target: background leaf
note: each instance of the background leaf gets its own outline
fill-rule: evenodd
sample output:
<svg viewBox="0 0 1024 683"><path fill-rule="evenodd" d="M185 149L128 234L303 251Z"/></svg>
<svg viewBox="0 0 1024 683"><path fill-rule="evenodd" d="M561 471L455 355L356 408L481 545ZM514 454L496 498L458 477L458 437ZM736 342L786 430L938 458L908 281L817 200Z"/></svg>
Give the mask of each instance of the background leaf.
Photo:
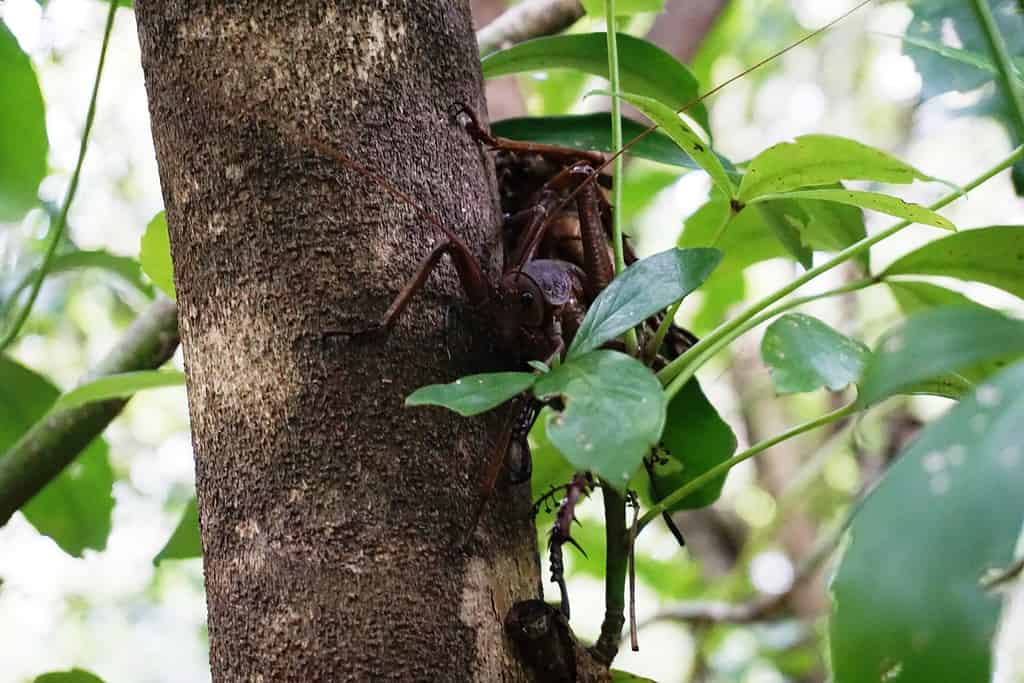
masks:
<svg viewBox="0 0 1024 683"><path fill-rule="evenodd" d="M844 180L862 180L891 183L909 183L916 179L934 180L913 167L886 153L850 139L827 135L804 135L791 142L785 142L770 147L750 161L739 190L739 201L746 203L760 196L787 192L801 188L834 184Z"/></svg>
<svg viewBox="0 0 1024 683"><path fill-rule="evenodd" d="M589 33L540 38L520 43L510 48L489 54L482 61L483 74L486 79L508 74L566 68L608 78L607 42L605 33ZM694 102L700 95L697 81L687 68L667 52L647 41L622 33L617 34L621 89L653 98L677 110ZM701 102L686 109L686 114L698 122L706 131L709 127L706 108Z"/></svg>
<svg viewBox="0 0 1024 683"><path fill-rule="evenodd" d="M965 306L980 305L958 292L925 282L909 281L886 281L885 283L893 295L904 314L911 314L928 309L949 306Z"/></svg>
<svg viewBox="0 0 1024 683"><path fill-rule="evenodd" d="M906 388L949 372L956 372L985 361L1012 359L1024 353L1024 322L980 306L950 307L927 310L911 317L881 338L875 351L868 358L860 384L859 404L869 405L900 392Z"/></svg>
<svg viewBox="0 0 1024 683"><path fill-rule="evenodd" d="M152 370L121 373L99 377L75 388L60 397L54 405L55 410L65 410L89 403L130 396L142 390L175 386L185 386L185 374L176 370Z"/></svg>
<svg viewBox="0 0 1024 683"><path fill-rule="evenodd" d="M736 188L717 154L712 150L710 144L706 142L678 115L674 109L653 98L630 92L623 92L619 96L635 106L667 135L711 177L713 183L723 194L734 196Z"/></svg>
<svg viewBox="0 0 1024 683"><path fill-rule="evenodd" d="M962 280L981 282L1002 289L1024 299L1024 225L1008 225L965 230L928 243L895 261L882 273L882 277L911 274L955 277Z"/></svg>
<svg viewBox="0 0 1024 683"><path fill-rule="evenodd" d="M622 16L643 13L654 13L663 12L666 0L619 0L616 3L616 16ZM605 4L604 0L581 0L581 3L588 14L599 16L604 16L605 12Z"/></svg>
<svg viewBox="0 0 1024 683"><path fill-rule="evenodd" d="M104 683L102 679L91 673L81 669L76 668L65 672L54 672L41 675L35 678L34 683Z"/></svg>
<svg viewBox="0 0 1024 683"><path fill-rule="evenodd" d="M494 135L514 139L567 146L577 149L611 152L616 151L611 143L611 118L609 112L598 112L593 114L512 118L493 122L491 130ZM660 131L654 131L629 148L627 154L665 164L696 170L702 168L669 137ZM648 126L623 116L623 133L625 140L635 138L645 131ZM739 178L740 174L728 160L720 156L719 160L730 177Z"/></svg>
<svg viewBox="0 0 1024 683"><path fill-rule="evenodd" d="M192 559L201 557L202 551L197 503L194 495L188 502L174 531L165 545L153 559L154 566L166 560Z"/></svg>
<svg viewBox="0 0 1024 683"><path fill-rule="evenodd" d="M782 316L769 325L762 340L761 349L762 359L771 369L772 380L778 393L782 394L814 391L823 387L836 391L842 390L860 377L868 350L866 346L838 332L820 320L808 315L794 313Z"/></svg>
<svg viewBox="0 0 1024 683"><path fill-rule="evenodd" d="M735 454L737 441L732 429L720 416L703 392L696 378L689 380L668 405L666 423L662 439L667 461L655 462L651 498L657 502ZM706 507L719 499L726 478L724 474L688 496L669 510L673 511Z"/></svg>
<svg viewBox="0 0 1024 683"><path fill-rule="evenodd" d="M166 222L165 211L160 211L149 223L141 241L140 261L144 272L168 297L175 299L173 274L168 231Z"/></svg>
<svg viewBox="0 0 1024 683"><path fill-rule="evenodd" d="M665 422L665 402L660 383L646 366L630 356L610 350L598 350L567 361L559 367L537 379L533 393L542 400L561 397L565 410L553 413L544 424L548 438L577 470L591 470L622 492L644 457L660 439Z"/></svg>
<svg viewBox="0 0 1024 683"><path fill-rule="evenodd" d="M405 405L409 407L430 405L444 407L465 416L472 416L488 411L530 388L538 376L529 373L513 372L503 372L472 375L461 378L449 384L430 385L419 389L405 399Z"/></svg>
<svg viewBox="0 0 1024 683"><path fill-rule="evenodd" d="M1000 597L986 592L978 582L988 570L1009 565L1024 515L1024 454L1020 426L1024 421L1024 364L1018 364L987 383L929 427L896 463L857 513L849 533L850 540L832 583L833 613L830 627L832 660L836 681L987 681L990 675L991 644L1000 607Z"/></svg>
<svg viewBox="0 0 1024 683"><path fill-rule="evenodd" d="M880 193L837 189L819 189L817 190L804 190L772 195L762 195L753 201L762 202L783 199L805 199L830 201L868 209L924 225L929 225L947 230L956 231L956 226L947 219L923 206L905 201L897 197Z"/></svg>
<svg viewBox="0 0 1024 683"><path fill-rule="evenodd" d="M0 20L0 91L3 95L3 104L0 108L0 222L17 222L32 208L38 205L38 186L46 174L48 145L43 98L31 62L4 23Z"/></svg>
<svg viewBox="0 0 1024 683"><path fill-rule="evenodd" d="M718 264L722 254L717 250L709 248L679 249L673 248L638 261L621 273L598 296L591 305L584 320L574 338L567 355L571 360L595 349L684 297L702 284Z"/></svg>
<svg viewBox="0 0 1024 683"><path fill-rule="evenodd" d="M66 468L20 510L28 521L41 533L52 538L64 551L73 556L81 556L85 549L104 550L111 527L113 474L108 458L108 447L101 437L89 445L70 466ZM59 394L58 390L44 378L0 354L0 454L12 446L31 427L46 414Z"/></svg>

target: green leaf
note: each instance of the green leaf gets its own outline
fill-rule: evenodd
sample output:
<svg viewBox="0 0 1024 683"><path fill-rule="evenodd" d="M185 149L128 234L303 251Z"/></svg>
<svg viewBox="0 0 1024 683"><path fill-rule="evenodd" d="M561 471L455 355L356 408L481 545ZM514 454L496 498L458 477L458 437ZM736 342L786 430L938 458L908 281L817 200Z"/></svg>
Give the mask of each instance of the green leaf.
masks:
<svg viewBox="0 0 1024 683"><path fill-rule="evenodd" d="M48 271L49 276L80 269L96 269L103 270L116 275L148 297L153 297L153 287L143 279L140 262L134 258L116 255L104 250L76 250L55 256ZM22 291L30 284L31 279L27 276L16 289L15 293ZM35 273L30 276L34 277Z"/></svg>
<svg viewBox="0 0 1024 683"><path fill-rule="evenodd" d="M985 591L978 581L990 570L1009 565L1024 515L1024 447L1021 442L1021 426L1024 422L1024 364L1017 364L999 375L927 428L894 465L857 513L850 530L850 539L832 584L833 612L830 628L831 657L836 681L989 681L991 666L991 644L1001 604L999 596Z"/></svg>
<svg viewBox="0 0 1024 683"><path fill-rule="evenodd" d="M934 179L886 153L850 139L826 135L808 135L799 137L794 141L777 144L757 155L749 164L740 186L738 198L742 203L748 203L758 197L814 186L829 185L845 180L861 180L892 183L909 183L916 179L929 181Z"/></svg>
<svg viewBox="0 0 1024 683"><path fill-rule="evenodd" d="M643 677L624 671L612 669L610 671L611 677L611 683L657 683L651 679Z"/></svg>
<svg viewBox="0 0 1024 683"><path fill-rule="evenodd" d="M71 670L63 672L53 672L41 675L34 679L34 683L105 683L102 679L91 673L81 669L75 668Z"/></svg>
<svg viewBox="0 0 1024 683"><path fill-rule="evenodd" d="M809 392L825 387L838 392L859 379L869 350L866 346L838 332L820 320L804 314L794 313L782 316L769 325L763 337L761 348L762 359L771 369L771 376L778 394Z"/></svg>
<svg viewBox="0 0 1024 683"><path fill-rule="evenodd" d="M713 183L721 192L730 197L735 195L736 187L721 160L711 148L710 144L706 142L670 107L653 98L623 91L619 96L633 105L658 126L711 177ZM605 91L594 91L602 94L611 95Z"/></svg>
<svg viewBox="0 0 1024 683"><path fill-rule="evenodd" d="M989 58L983 54L945 45L939 42L915 37L881 33L880 35L887 35L902 41L905 46L911 46L923 49L959 64L969 66L982 71L988 71L993 79L997 72L997 68Z"/></svg>
<svg viewBox="0 0 1024 683"><path fill-rule="evenodd" d="M616 16L623 16L644 13L659 13L665 10L665 0L617 0L616 5ZM605 16L605 0L581 0L581 3L588 14L599 16Z"/></svg>
<svg viewBox="0 0 1024 683"><path fill-rule="evenodd" d="M576 470L573 465L566 461L562 454L551 442L547 435L545 426L549 418L553 416L552 408L545 407L538 416L529 434L529 442L532 460L532 473L530 479L531 485L532 499L536 501L553 487L563 485L570 481Z"/></svg>
<svg viewBox="0 0 1024 683"><path fill-rule="evenodd" d="M185 385L185 374L175 370L152 370L129 372L99 377L75 388L60 397L54 405L53 410L65 410L89 403L119 398L128 397L142 390Z"/></svg>
<svg viewBox="0 0 1024 683"><path fill-rule="evenodd" d="M577 149L616 152L611 141L611 119L608 111L590 114L516 118L503 120L492 123L491 131L494 135L513 139L566 146ZM702 168L669 137L660 131L653 131L627 150L627 154L665 164L696 170ZM633 139L643 133L648 127L625 116L622 120L624 139ZM730 176L738 179L740 175L728 160L719 156L720 161Z"/></svg>
<svg viewBox="0 0 1024 683"><path fill-rule="evenodd" d="M821 189L789 192L782 194L773 194L761 195L752 201L757 203L783 199L815 199L840 203L872 210L925 225L929 225L952 231L956 231L956 226L947 219L925 207L892 196L879 193L838 189Z"/></svg>
<svg viewBox="0 0 1024 683"><path fill-rule="evenodd" d="M1007 360L1024 353L1024 321L1016 320L990 309L978 306L931 309L914 315L882 337L875 352L868 357L861 380L859 401L860 405L871 405L918 383L938 377L946 373L959 371L985 361Z"/></svg>
<svg viewBox="0 0 1024 683"><path fill-rule="evenodd" d="M46 174L48 145L43 98L29 58L20 48L13 34L0 21L0 91L3 95L3 104L0 108L0 222L18 222L32 208L38 205L38 186Z"/></svg>
<svg viewBox="0 0 1024 683"><path fill-rule="evenodd" d="M202 550L198 514L197 499L193 496L188 502L177 526L166 544L153 559L153 564L157 565L166 560L174 560L198 558L202 556Z"/></svg>
<svg viewBox="0 0 1024 683"><path fill-rule="evenodd" d="M797 201L784 200L773 202L746 206L735 216L726 228L726 232L731 231L735 222L741 217L753 219L754 223L759 225L761 230L772 235L790 257L806 269L810 269L813 264L813 252L809 247L805 246L800 231L808 219L805 213Z"/></svg>
<svg viewBox="0 0 1024 683"><path fill-rule="evenodd" d="M165 212L161 211L155 215L148 225L142 238L140 260L143 270L153 282L159 288L168 296L174 300L175 296L169 238L166 221Z"/></svg>
<svg viewBox="0 0 1024 683"><path fill-rule="evenodd" d="M721 251L709 248L681 249L673 248L636 262L617 277L601 292L591 305L584 320L574 338L567 355L569 359L585 354L642 322L649 317L680 300L701 285L709 276L721 258Z"/></svg>
<svg viewBox="0 0 1024 683"><path fill-rule="evenodd" d="M630 356L610 350L598 350L569 360L551 372L538 378L533 389L538 399L547 400L560 397L564 404L563 412L553 412L544 424L548 438L577 470L591 470L622 492L643 458L660 439L665 422L665 402L660 383L647 367Z"/></svg>
<svg viewBox="0 0 1024 683"><path fill-rule="evenodd" d="M419 389L405 399L405 405L409 407L430 405L444 407L465 416L473 416L490 410L530 388L538 378L535 374L516 372L503 372L467 376L448 384L430 385Z"/></svg>
<svg viewBox="0 0 1024 683"><path fill-rule="evenodd" d="M704 394L697 380L692 378L669 403L662 442L667 458L655 462L651 498L657 502L735 454L737 441L733 432ZM670 511L707 507L719 498L726 478L724 474L671 507Z"/></svg>
<svg viewBox="0 0 1024 683"><path fill-rule="evenodd" d="M63 471L20 510L29 522L41 533L50 537L68 554L80 557L85 549L104 550L111 526L113 474L108 458L108 447L101 438L97 438L78 456L77 460ZM45 416L60 392L43 377L0 354L0 454L4 452L38 421Z"/></svg>
<svg viewBox="0 0 1024 683"><path fill-rule="evenodd" d="M620 72L620 86L623 90L654 98L677 111L692 104L685 112L706 130L709 128L706 107L697 101L700 95L696 78L673 56L649 42L620 32L617 36ZM545 37L523 42L506 49L487 55L482 61L483 75L488 79L508 74L566 68L608 78L607 38L603 32Z"/></svg>
<svg viewBox="0 0 1024 683"><path fill-rule="evenodd" d="M933 241L895 261L882 273L882 277L909 274L944 276L985 283L1024 298L1024 225L1008 225L987 227L967 230Z"/></svg>
<svg viewBox="0 0 1024 683"><path fill-rule="evenodd" d="M889 288L901 310L907 315L930 309L948 306L964 306L981 305L959 293L939 286L924 282L908 281L894 281L888 280L884 283Z"/></svg>

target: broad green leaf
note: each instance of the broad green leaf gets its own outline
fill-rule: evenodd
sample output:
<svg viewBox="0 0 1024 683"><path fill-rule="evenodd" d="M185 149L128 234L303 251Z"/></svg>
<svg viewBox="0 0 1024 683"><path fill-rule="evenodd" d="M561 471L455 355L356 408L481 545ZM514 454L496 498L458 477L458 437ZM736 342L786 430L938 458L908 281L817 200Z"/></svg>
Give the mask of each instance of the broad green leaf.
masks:
<svg viewBox="0 0 1024 683"><path fill-rule="evenodd" d="M807 216L807 221L799 227L804 244L818 251L831 252L838 252L866 237L866 230L863 213L859 208L834 202L813 200L797 200L797 205L801 207ZM859 260L866 270L869 266L869 253L865 251Z"/></svg>
<svg viewBox="0 0 1024 683"><path fill-rule="evenodd" d="M165 212L161 211L155 215L148 225L141 242L140 262L145 273L166 295L174 300L175 296L169 238L166 220Z"/></svg>
<svg viewBox="0 0 1024 683"><path fill-rule="evenodd" d="M53 410L65 410L89 403L119 398L126 398L142 390L175 386L185 386L185 374L175 370L152 370L129 372L99 377L75 388L60 397L54 405Z"/></svg>
<svg viewBox="0 0 1024 683"><path fill-rule="evenodd" d="M957 227L947 219L925 207L892 196L879 193L838 189L820 189L789 192L782 194L763 194L752 201L757 203L783 199L813 199L835 202L868 209L918 223L955 231Z"/></svg>
<svg viewBox="0 0 1024 683"><path fill-rule="evenodd" d="M931 242L897 260L882 272L881 277L906 274L944 276L988 284L1024 298L1024 225L1007 225L966 230Z"/></svg>
<svg viewBox="0 0 1024 683"><path fill-rule="evenodd" d="M706 142L670 107L653 98L629 92L623 92L619 96L637 108L663 131L710 176L714 185L727 196L735 196L736 187L721 160L711 148L710 144ZM611 95L607 92L596 91L600 93Z"/></svg>
<svg viewBox="0 0 1024 683"><path fill-rule="evenodd" d="M0 20L0 92L4 101L0 109L0 222L17 222L31 209L38 205L38 186L46 174L48 143L45 120L44 103L34 70L27 55L22 51L13 35Z"/></svg>
<svg viewBox="0 0 1024 683"><path fill-rule="evenodd" d="M104 550L111 526L113 474L108 458L107 444L98 437L63 471L20 510L29 522L41 533L52 538L64 551L73 556L81 556L85 549ZM37 422L45 416L58 395L58 390L44 378L0 354L0 456Z"/></svg>
<svg viewBox="0 0 1024 683"><path fill-rule="evenodd" d="M620 32L617 36L620 71L620 86L622 90L654 98L675 110L687 107L686 113L700 124L705 130L709 129L707 112L703 104L697 101L700 95L695 77L673 56L649 42ZM566 68L608 78L607 40L604 32L546 37L527 41L488 55L482 61L484 78L493 78L508 74Z"/></svg>
<svg viewBox="0 0 1024 683"><path fill-rule="evenodd" d="M81 669L76 668L63 672L53 672L41 675L34 679L34 683L105 683L102 679L91 673Z"/></svg>
<svg viewBox="0 0 1024 683"><path fill-rule="evenodd" d="M761 204L752 204L743 208L732 220L726 228L727 232L731 231L735 222L742 217L753 220L763 230L772 235L790 257L806 269L810 269L813 264L813 251L804 244L800 230L807 222L806 214L796 201L784 200Z"/></svg>
<svg viewBox="0 0 1024 683"><path fill-rule="evenodd" d="M598 350L569 360L551 372L539 377L533 388L535 395L542 400L560 397L564 405L564 411L552 413L545 423L547 436L569 462L579 470L591 470L622 492L644 457L660 439L665 422L665 402L660 383L647 367L632 357L615 351Z"/></svg>
<svg viewBox="0 0 1024 683"><path fill-rule="evenodd" d="M758 197L782 193L806 187L834 184L844 180L862 180L891 183L909 183L916 179L929 181L934 179L886 153L850 139L826 135L807 135L796 138L794 142L785 142L773 146L756 156L749 164L740 186L738 198L742 203L748 203Z"/></svg>
<svg viewBox="0 0 1024 683"><path fill-rule="evenodd" d="M713 193L712 197L686 220L683 231L677 243L679 248L716 247L722 251L722 260L711 279L742 270L753 264L774 258L793 257L781 244L775 233L759 212L744 210L731 219L729 201L718 193Z"/></svg>
<svg viewBox="0 0 1024 683"><path fill-rule="evenodd" d="M616 16L622 16L643 13L659 13L664 11L666 0L617 0L616 5ZM588 14L599 16L605 16L605 0L581 0L581 3Z"/></svg>
<svg viewBox="0 0 1024 683"><path fill-rule="evenodd" d="M655 463L651 495L652 499L659 501L733 455L737 446L737 440L731 428L719 415L715 408L706 397L696 379L691 379L668 404L666 423L662 439L664 457ZM726 477L725 474L688 496L669 511L693 509L712 505L720 496Z"/></svg>
<svg viewBox="0 0 1024 683"><path fill-rule="evenodd" d="M990 72L993 79L997 72L996 66L987 55L946 45L936 41L908 36L901 36L889 34L879 34L883 35L889 35L894 38L901 40L905 45L923 49L934 53L953 62L972 67L978 70Z"/></svg>
<svg viewBox="0 0 1024 683"><path fill-rule="evenodd" d="M473 416L490 410L530 388L538 377L530 373L514 372L504 372L473 375L461 378L449 384L430 385L419 389L405 399L405 406L424 406L428 405L444 407L456 412L463 416Z"/></svg>
<svg viewBox="0 0 1024 683"><path fill-rule="evenodd" d="M1001 604L1000 596L986 591L979 582L988 571L1009 566L1024 516L1024 447L1021 440L1021 426L1024 422L1024 364L1015 365L985 384L927 428L892 467L855 516L849 534L850 539L832 583L833 614L830 626L831 659L836 682L989 681L991 670L991 645Z"/></svg>
<svg viewBox="0 0 1024 683"><path fill-rule="evenodd" d="M610 671L611 677L611 683L656 683L651 679L643 677L624 671L612 669Z"/></svg>
<svg viewBox="0 0 1024 683"><path fill-rule="evenodd" d="M592 114L517 118L503 120L492 123L492 134L512 139L560 145L577 149L610 152L616 151L611 141L611 117L606 111ZM665 164L696 170L702 168L669 137L660 131L653 131L627 150L627 154ZM643 133L647 127L636 121L624 117L622 121L624 139L633 139ZM729 176L739 179L740 174L726 158L718 157Z"/></svg>
<svg viewBox="0 0 1024 683"><path fill-rule="evenodd" d="M199 558L202 554L197 502L194 496L188 502L177 526L166 544L153 559L153 564L157 565L166 560L173 560Z"/></svg>
<svg viewBox="0 0 1024 683"><path fill-rule="evenodd" d="M925 282L907 281L896 281L886 280L885 283L893 295L904 314L910 314L929 309L950 306L963 306L980 305L958 292Z"/></svg>
<svg viewBox="0 0 1024 683"><path fill-rule="evenodd" d="M92 268L106 271L116 275L148 297L153 297L153 287L143 279L140 263L134 258L118 256L104 250L77 250L56 255L51 263L47 273L49 276L80 269ZM16 296L31 284L36 275L36 270L26 275L12 292L11 298Z"/></svg>
<svg viewBox="0 0 1024 683"><path fill-rule="evenodd" d="M550 491L552 487L560 486L569 482L576 470L571 464L567 462L560 452L551 442L546 433L545 425L553 413L551 408L545 407L538 416L529 434L529 443L531 451L532 461L531 488L533 500L537 500L543 495Z"/></svg>
<svg viewBox="0 0 1024 683"><path fill-rule="evenodd" d="M765 332L761 346L762 359L771 369L772 380L778 394L809 392L825 387L836 392L842 390L860 377L868 350L866 346L838 332L820 320L804 314L795 313L782 316L769 325Z"/></svg>
<svg viewBox="0 0 1024 683"><path fill-rule="evenodd" d="M653 315L683 298L702 284L715 268L721 257L721 251L709 248L681 249L673 248L636 262L617 277L598 296L591 305L584 320L574 338L567 355L569 359L581 356L611 340Z"/></svg>
<svg viewBox="0 0 1024 683"><path fill-rule="evenodd" d="M1016 320L993 310L978 306L931 309L914 315L882 337L875 352L868 357L861 380L859 402L863 405L871 405L918 383L971 367L983 362L1012 359L1024 353L1024 321Z"/></svg>

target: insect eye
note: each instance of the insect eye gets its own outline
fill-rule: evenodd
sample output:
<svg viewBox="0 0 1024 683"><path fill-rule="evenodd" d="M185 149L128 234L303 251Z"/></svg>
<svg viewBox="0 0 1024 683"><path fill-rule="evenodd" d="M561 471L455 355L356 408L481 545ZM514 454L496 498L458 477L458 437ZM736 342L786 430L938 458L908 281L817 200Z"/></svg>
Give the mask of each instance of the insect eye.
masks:
<svg viewBox="0 0 1024 683"><path fill-rule="evenodd" d="M525 307L531 306L534 301L534 296L531 292L527 291L523 291L520 295L520 300L521 304Z"/></svg>

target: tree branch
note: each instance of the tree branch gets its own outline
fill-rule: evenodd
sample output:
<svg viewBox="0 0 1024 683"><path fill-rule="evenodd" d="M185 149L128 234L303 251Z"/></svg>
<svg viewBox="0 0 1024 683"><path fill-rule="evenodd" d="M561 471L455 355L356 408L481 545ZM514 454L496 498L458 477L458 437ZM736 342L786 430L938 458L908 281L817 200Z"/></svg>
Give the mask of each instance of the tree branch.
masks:
<svg viewBox="0 0 1024 683"><path fill-rule="evenodd" d="M67 466L97 437L122 410L128 399L124 398L87 404L76 408L49 413L29 430L0 460L0 526L4 525L16 511L38 493ZM158 368L172 356L179 342L176 305L169 300L160 300L154 303L135 320L118 343L99 364L82 379L83 384L105 375Z"/></svg>
<svg viewBox="0 0 1024 683"><path fill-rule="evenodd" d="M477 31L477 39L481 56L502 48L533 38L559 32L567 28L584 15L584 9L578 0L527 0L511 8L485 27Z"/></svg>

